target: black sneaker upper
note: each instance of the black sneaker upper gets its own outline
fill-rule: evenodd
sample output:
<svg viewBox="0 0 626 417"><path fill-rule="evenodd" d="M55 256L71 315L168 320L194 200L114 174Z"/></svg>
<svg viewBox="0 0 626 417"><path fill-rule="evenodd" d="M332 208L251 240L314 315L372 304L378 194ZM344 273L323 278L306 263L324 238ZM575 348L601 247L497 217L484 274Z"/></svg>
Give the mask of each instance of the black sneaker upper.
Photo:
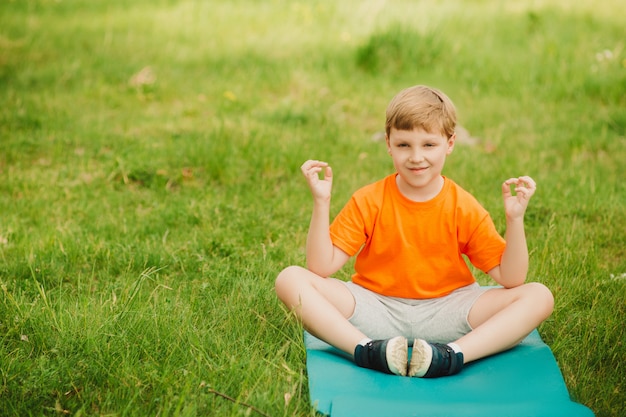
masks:
<svg viewBox="0 0 626 417"><path fill-rule="evenodd" d="M452 375L461 371L464 359L462 353L455 353L454 350L447 345L435 343L429 343L432 347L433 353L432 361L430 366L424 377L429 378Z"/></svg>
<svg viewBox="0 0 626 417"><path fill-rule="evenodd" d="M355 362L358 366L375 370L390 374L393 374L388 366L386 356L386 349L388 340L377 340L368 342L364 345L357 345L355 349L354 356Z"/></svg>

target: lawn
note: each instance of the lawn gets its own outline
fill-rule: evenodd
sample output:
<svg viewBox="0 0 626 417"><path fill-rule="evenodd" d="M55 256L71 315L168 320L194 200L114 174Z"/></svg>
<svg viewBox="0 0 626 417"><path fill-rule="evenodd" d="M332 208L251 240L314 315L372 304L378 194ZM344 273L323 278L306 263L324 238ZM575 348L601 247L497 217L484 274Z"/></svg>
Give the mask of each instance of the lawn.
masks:
<svg viewBox="0 0 626 417"><path fill-rule="evenodd" d="M304 246L312 201L298 167L308 158L328 160L334 169L333 215L342 207L353 191L392 172L393 166L381 140L386 104L397 91L413 84L427 84L443 89L457 105L460 123L467 133L448 160L444 173L470 191L490 211L500 231L505 232L499 184L510 176L531 175L539 185L525 219L532 264L529 279L550 286L556 298L555 314L538 329L556 356L572 396L601 416L623 416L626 412L626 302L626 32L619 0L543 1L291 1L3 0L0 9L0 415L144 416L148 415L313 416L308 397L302 330L276 299L272 282L284 266L304 263ZM347 280L351 272L348 266L338 276ZM476 272L480 283L490 283L484 274Z"/></svg>

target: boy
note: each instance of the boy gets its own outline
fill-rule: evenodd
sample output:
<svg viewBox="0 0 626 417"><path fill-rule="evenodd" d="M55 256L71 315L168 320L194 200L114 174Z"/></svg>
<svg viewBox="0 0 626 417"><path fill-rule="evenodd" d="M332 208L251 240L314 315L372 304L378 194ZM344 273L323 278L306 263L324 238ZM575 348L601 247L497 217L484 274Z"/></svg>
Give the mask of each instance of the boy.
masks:
<svg viewBox="0 0 626 417"><path fill-rule="evenodd" d="M441 174L446 158L453 150L455 142L456 111L450 99L440 91L424 86L414 86L400 92L389 104L386 114L386 142L396 173L357 191L330 225L329 218L333 172L326 162L308 160L300 167L313 196L313 210L306 245L307 269L292 265L281 272L276 281L277 296L296 315L311 334L352 355L357 365L391 374L420 377L437 377L459 373L464 364L508 349L516 345L551 314L553 307L552 293L540 283L525 283L528 266L528 253L523 222L525 210L536 188L534 181L526 176L506 180L502 185L506 222L505 240L498 234L488 213L470 194ZM492 277L502 288L487 289L479 287L461 255L466 255L472 264ZM350 283L329 278L356 254L355 272ZM413 352L408 360L408 340L412 340Z"/></svg>

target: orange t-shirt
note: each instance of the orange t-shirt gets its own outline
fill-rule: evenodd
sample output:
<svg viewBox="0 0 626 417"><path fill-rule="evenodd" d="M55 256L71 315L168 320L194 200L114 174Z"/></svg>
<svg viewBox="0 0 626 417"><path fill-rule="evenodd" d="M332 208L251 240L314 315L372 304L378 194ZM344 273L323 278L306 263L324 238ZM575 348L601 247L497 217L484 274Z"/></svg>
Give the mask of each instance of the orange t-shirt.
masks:
<svg viewBox="0 0 626 417"><path fill-rule="evenodd" d="M426 202L413 202L401 194L396 185L396 173L357 191L330 225L330 233L333 244L351 256L357 254L352 281L379 294L404 298L421 299L440 297L476 281L461 255L466 255L473 265L485 272L499 265L506 243L497 231L489 214L474 197L451 180L444 177L444 186L436 197Z"/></svg>

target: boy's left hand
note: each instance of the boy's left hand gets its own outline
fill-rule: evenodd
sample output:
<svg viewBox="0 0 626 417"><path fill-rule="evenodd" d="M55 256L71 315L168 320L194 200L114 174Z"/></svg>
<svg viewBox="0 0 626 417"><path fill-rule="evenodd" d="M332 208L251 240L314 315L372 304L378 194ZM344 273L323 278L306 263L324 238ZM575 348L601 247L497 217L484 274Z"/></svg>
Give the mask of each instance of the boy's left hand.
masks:
<svg viewBox="0 0 626 417"><path fill-rule="evenodd" d="M522 218L523 217L529 202L536 189L536 184L532 178L528 176L523 176L516 178L511 178L505 181L502 186L502 190L506 216L510 219ZM515 194L512 193L511 188L512 184L514 187Z"/></svg>

